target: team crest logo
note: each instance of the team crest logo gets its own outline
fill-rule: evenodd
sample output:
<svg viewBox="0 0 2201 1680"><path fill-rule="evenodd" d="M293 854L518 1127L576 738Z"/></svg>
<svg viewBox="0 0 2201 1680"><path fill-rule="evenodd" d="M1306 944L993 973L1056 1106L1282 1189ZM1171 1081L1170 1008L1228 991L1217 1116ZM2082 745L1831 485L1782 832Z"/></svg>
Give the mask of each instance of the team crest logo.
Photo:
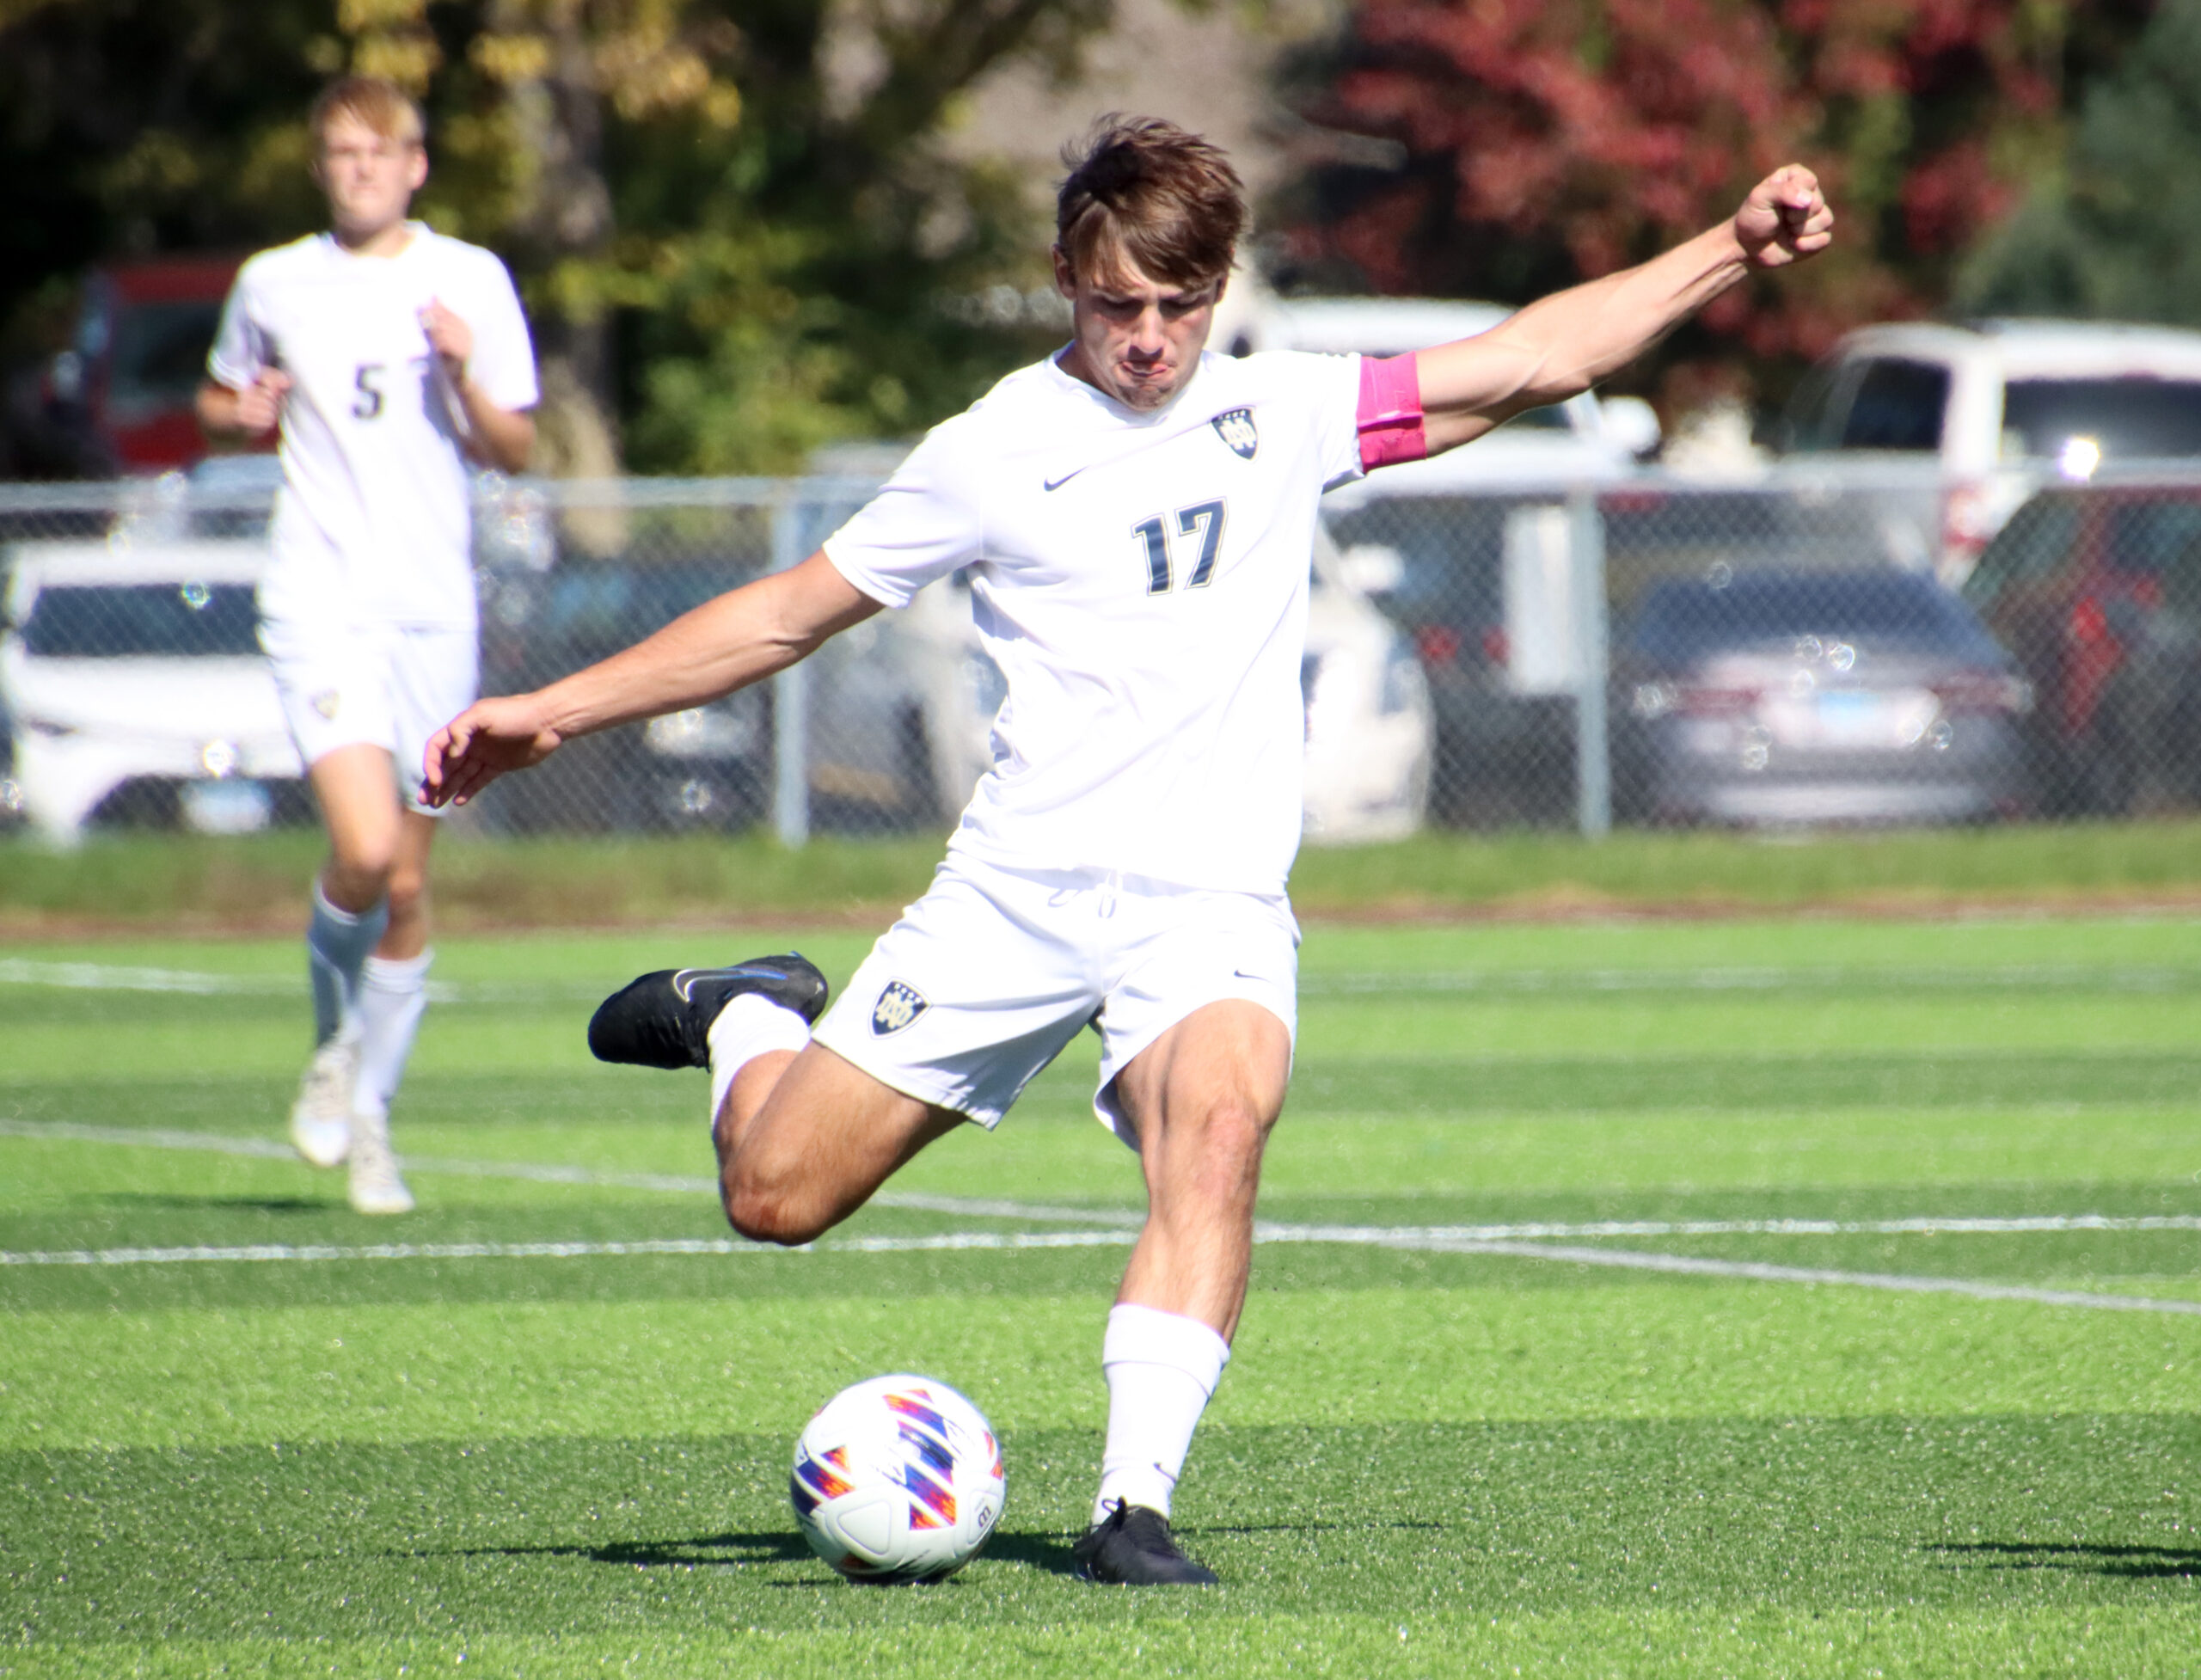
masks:
<svg viewBox="0 0 2201 1680"><path fill-rule="evenodd" d="M1241 458L1251 460L1258 450L1258 435L1251 409L1241 408L1221 414L1212 418L1211 423L1223 441Z"/></svg>
<svg viewBox="0 0 2201 1680"><path fill-rule="evenodd" d="M915 989L898 980L892 980L884 988L872 1011L871 1026L874 1035L884 1036L900 1031L910 1025L929 1006L928 1002Z"/></svg>
<svg viewBox="0 0 2201 1680"><path fill-rule="evenodd" d="M314 695L310 699L310 706L325 720L333 720L340 707L340 693L330 689Z"/></svg>

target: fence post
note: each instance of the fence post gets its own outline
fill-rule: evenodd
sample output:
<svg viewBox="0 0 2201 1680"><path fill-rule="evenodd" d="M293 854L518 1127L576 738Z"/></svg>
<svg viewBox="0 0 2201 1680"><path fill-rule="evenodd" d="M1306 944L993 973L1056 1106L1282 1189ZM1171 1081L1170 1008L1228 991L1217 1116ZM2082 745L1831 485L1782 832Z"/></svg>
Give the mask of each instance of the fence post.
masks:
<svg viewBox="0 0 2201 1680"><path fill-rule="evenodd" d="M773 678L774 765L773 819L778 838L788 848L806 846L810 829L807 738L809 671L806 662L798 661ZM802 560L802 509L798 481L782 481L773 503L770 561L773 571L788 570Z"/></svg>
<svg viewBox="0 0 2201 1680"><path fill-rule="evenodd" d="M1604 530L1595 489L1579 486L1570 494L1568 504L1569 549L1577 648L1577 784L1579 830L1585 839L1601 839L1611 827L1611 786L1608 712L1609 665Z"/></svg>

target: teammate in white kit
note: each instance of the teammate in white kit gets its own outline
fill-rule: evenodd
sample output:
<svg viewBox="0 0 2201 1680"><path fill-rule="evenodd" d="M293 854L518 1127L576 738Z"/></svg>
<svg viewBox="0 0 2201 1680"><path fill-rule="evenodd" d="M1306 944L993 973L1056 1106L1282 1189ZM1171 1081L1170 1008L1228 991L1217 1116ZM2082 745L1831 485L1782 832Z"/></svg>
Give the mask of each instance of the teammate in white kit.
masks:
<svg viewBox="0 0 2201 1680"><path fill-rule="evenodd" d="M536 385L528 331L508 273L495 255L406 218L428 169L419 108L391 83L356 76L332 83L313 107L314 172L330 204L331 231L260 254L243 265L230 293L197 403L203 426L217 438L257 439L279 426L283 481L271 530L273 558L259 591L262 642L328 832L331 854L316 884L308 946L318 1037L291 1120L295 1145L315 1165L349 1164L349 1199L362 1213L403 1213L414 1205L389 1149L386 1118L422 1014L430 960L426 875L435 819L411 772L432 731L479 692L468 461L517 472L531 451Z"/></svg>
<svg viewBox="0 0 2201 1680"><path fill-rule="evenodd" d="M1203 351L1245 214L1237 179L1218 151L1167 123L1109 120L1076 161L1059 197L1056 280L1073 308L1073 341L933 431L877 498L804 563L708 604L635 648L533 694L480 702L429 744L425 788L437 802L468 799L497 774L537 762L569 737L703 702L786 667L833 635L959 568L968 575L979 635L1008 680L992 757L931 888L878 943L829 1014L823 977L796 956L644 976L605 1002L590 1027L592 1048L606 1059L713 1070L712 1117L727 1217L751 1239L801 1243L848 1217L923 1146L966 1121L995 1125L1027 1081L1088 1023L1104 1041L1096 1113L1140 1154L1150 1204L1103 1341L1110 1417L1093 1526L1073 1553L1088 1579L1137 1584L1213 1582L1175 1546L1167 1517L1195 1425L1225 1364L1247 1286L1258 1168L1291 1067L1297 933L1284 890L1300 827L1303 706L1299 686L1313 523L1323 488L1375 467L1465 444L1514 414L1584 391L1752 269L1781 267L1827 244L1832 221L1811 173L1792 165L1760 184L1732 219L1646 265L1548 297L1477 338L1389 360L1284 353L1223 359Z"/></svg>

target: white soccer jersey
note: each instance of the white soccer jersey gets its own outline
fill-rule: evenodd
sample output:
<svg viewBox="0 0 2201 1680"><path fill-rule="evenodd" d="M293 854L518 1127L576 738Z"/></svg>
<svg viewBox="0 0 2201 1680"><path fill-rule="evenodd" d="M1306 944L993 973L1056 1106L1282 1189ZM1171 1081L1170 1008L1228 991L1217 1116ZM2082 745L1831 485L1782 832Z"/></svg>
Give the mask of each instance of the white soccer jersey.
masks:
<svg viewBox="0 0 2201 1680"><path fill-rule="evenodd" d="M1276 353L1235 359L1208 354L1182 390L1159 413L1135 413L1047 361L1012 373L970 410L936 426L874 500L824 545L829 559L858 590L892 606L904 606L922 586L968 567L978 632L1006 678L1007 696L992 733L993 761L950 845L1007 868L1098 868L1186 886L1279 893L1299 841L1305 727L1301 678L1314 523L1321 491L1362 472L1356 422L1359 357Z"/></svg>
<svg viewBox="0 0 2201 1680"><path fill-rule="evenodd" d="M259 254L244 265L231 291L207 366L216 382L241 389L273 367L291 377L279 438L285 481L271 533L275 561L260 590L266 616L464 630L475 623L469 488L461 445L466 418L419 321L420 310L436 300L465 321L474 336L468 377L494 405L509 410L531 407L538 398L531 344L510 275L494 254L412 223L411 242L394 258L354 256L327 233Z"/></svg>

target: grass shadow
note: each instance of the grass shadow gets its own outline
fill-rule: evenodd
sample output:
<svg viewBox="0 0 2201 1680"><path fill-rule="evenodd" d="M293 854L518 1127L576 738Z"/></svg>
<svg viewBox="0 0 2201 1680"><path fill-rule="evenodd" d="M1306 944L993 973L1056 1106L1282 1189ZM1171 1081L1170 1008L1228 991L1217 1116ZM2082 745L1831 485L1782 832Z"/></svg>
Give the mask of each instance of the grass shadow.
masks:
<svg viewBox="0 0 2201 1680"><path fill-rule="evenodd" d="M453 1557L571 1558L623 1567L705 1567L814 1561L815 1554L797 1534L783 1532L735 1532L679 1539L616 1542L600 1544L547 1544L402 1550L376 1554L379 1556L421 1560ZM1049 1534L996 1531L980 1554L986 1560L1017 1563L1045 1573L1067 1576L1073 1573L1072 1547L1068 1541ZM272 1561L263 1557L237 1561Z"/></svg>
<svg viewBox="0 0 2201 1680"><path fill-rule="evenodd" d="M624 1541L596 1545L571 1544L465 1548L392 1554L420 1558L455 1556L567 1557L625 1567L705 1567L809 1560L814 1555L799 1536L785 1533L733 1532L718 1535L659 1541Z"/></svg>
<svg viewBox="0 0 2201 1680"><path fill-rule="evenodd" d="M984 1559L1019 1563L1046 1573L1067 1576L1073 1573L1072 1543L1049 1533L996 1531L981 1554Z"/></svg>
<svg viewBox="0 0 2201 1680"><path fill-rule="evenodd" d="M160 1209L196 1211L221 1211L257 1213L324 1215L345 1210L340 1198L315 1199L295 1197L198 1196L168 1193L138 1193L116 1192L86 1199L94 1205L134 1210Z"/></svg>
<svg viewBox="0 0 2201 1680"><path fill-rule="evenodd" d="M1982 1542L1946 1544L1928 1548L1988 1569L2017 1571L2062 1571L2130 1579L2189 1579L2201 1573L2201 1548L2133 1545L2104 1545Z"/></svg>

